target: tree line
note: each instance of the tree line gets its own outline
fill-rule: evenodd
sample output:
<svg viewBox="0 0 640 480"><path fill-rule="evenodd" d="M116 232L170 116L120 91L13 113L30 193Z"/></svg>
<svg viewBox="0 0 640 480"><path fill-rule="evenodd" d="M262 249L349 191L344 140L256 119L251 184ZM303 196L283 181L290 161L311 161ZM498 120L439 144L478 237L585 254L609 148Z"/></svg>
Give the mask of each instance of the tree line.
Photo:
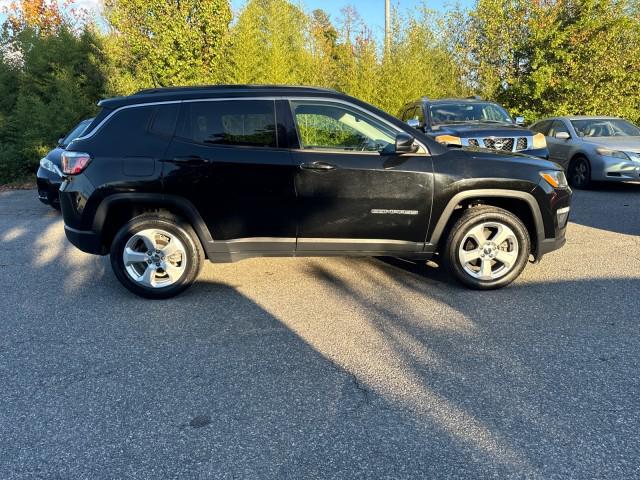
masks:
<svg viewBox="0 0 640 480"><path fill-rule="evenodd" d="M640 120L640 21L638 0L478 0L470 9L456 8L438 14L424 5L407 13L393 12L389 42L374 33L353 7L345 7L335 19L322 10L305 11L299 4L286 0L248 0L241 10L233 13L228 0L105 0L103 18L95 21L71 4L59 9L57 0L22 0L11 5L0 33L0 183L32 174L40 157L76 122L96 113L96 100L108 96L128 94L143 88L178 85L254 83L315 85L332 88L363 99L395 115L407 101L423 96L435 97L477 95L503 103L513 114L524 115L529 120L556 114L602 114L622 116L636 122Z"/></svg>

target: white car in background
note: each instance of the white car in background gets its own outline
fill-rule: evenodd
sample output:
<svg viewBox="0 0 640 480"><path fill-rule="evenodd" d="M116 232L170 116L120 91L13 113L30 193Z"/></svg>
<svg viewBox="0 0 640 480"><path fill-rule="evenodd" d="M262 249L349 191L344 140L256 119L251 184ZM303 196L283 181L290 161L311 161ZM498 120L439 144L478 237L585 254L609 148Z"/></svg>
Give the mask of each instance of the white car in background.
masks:
<svg viewBox="0 0 640 480"><path fill-rule="evenodd" d="M544 119L533 124L530 129L545 135L550 155L549 159L565 167L570 185L576 188L587 188L592 181L640 181L640 128L623 119L614 117L568 116Z"/></svg>

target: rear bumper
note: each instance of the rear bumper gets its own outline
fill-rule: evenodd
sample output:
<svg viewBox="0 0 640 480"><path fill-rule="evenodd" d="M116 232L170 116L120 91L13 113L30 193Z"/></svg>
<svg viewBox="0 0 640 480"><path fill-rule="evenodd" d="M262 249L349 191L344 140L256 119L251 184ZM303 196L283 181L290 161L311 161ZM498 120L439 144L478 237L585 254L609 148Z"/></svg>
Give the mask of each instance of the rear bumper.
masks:
<svg viewBox="0 0 640 480"><path fill-rule="evenodd" d="M66 225L64 227L66 238L76 247L82 251L87 253L99 255L104 255L106 254L99 235L92 231L77 230Z"/></svg>

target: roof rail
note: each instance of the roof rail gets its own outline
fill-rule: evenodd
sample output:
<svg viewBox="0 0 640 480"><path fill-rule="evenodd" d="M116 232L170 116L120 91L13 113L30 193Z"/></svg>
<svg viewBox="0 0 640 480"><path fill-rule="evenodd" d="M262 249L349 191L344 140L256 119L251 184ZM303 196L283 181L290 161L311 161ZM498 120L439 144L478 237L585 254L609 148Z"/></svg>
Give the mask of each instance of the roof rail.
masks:
<svg viewBox="0 0 640 480"><path fill-rule="evenodd" d="M181 86L161 87L142 89L134 93L133 95L147 95L161 93L183 92L196 91L218 90L229 89L245 89L258 90L265 89L265 90L278 88L283 89L294 89L307 90L328 91L335 92L335 90L327 88L312 86L263 84L226 84L222 85L208 85L186 86Z"/></svg>

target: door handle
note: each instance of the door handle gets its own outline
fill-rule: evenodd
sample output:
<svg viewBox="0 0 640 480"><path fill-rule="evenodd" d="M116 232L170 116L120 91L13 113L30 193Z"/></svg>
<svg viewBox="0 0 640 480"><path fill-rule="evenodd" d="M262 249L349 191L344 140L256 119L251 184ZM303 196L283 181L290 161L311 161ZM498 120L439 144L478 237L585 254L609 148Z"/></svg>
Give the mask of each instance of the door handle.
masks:
<svg viewBox="0 0 640 480"><path fill-rule="evenodd" d="M320 161L304 163L303 162L300 166L301 169L309 170L313 170L326 171L333 170L337 168L335 165L328 163Z"/></svg>
<svg viewBox="0 0 640 480"><path fill-rule="evenodd" d="M174 163L185 164L191 166L203 165L207 163L207 160L199 156L191 155L189 156L181 156L175 157L170 161Z"/></svg>

